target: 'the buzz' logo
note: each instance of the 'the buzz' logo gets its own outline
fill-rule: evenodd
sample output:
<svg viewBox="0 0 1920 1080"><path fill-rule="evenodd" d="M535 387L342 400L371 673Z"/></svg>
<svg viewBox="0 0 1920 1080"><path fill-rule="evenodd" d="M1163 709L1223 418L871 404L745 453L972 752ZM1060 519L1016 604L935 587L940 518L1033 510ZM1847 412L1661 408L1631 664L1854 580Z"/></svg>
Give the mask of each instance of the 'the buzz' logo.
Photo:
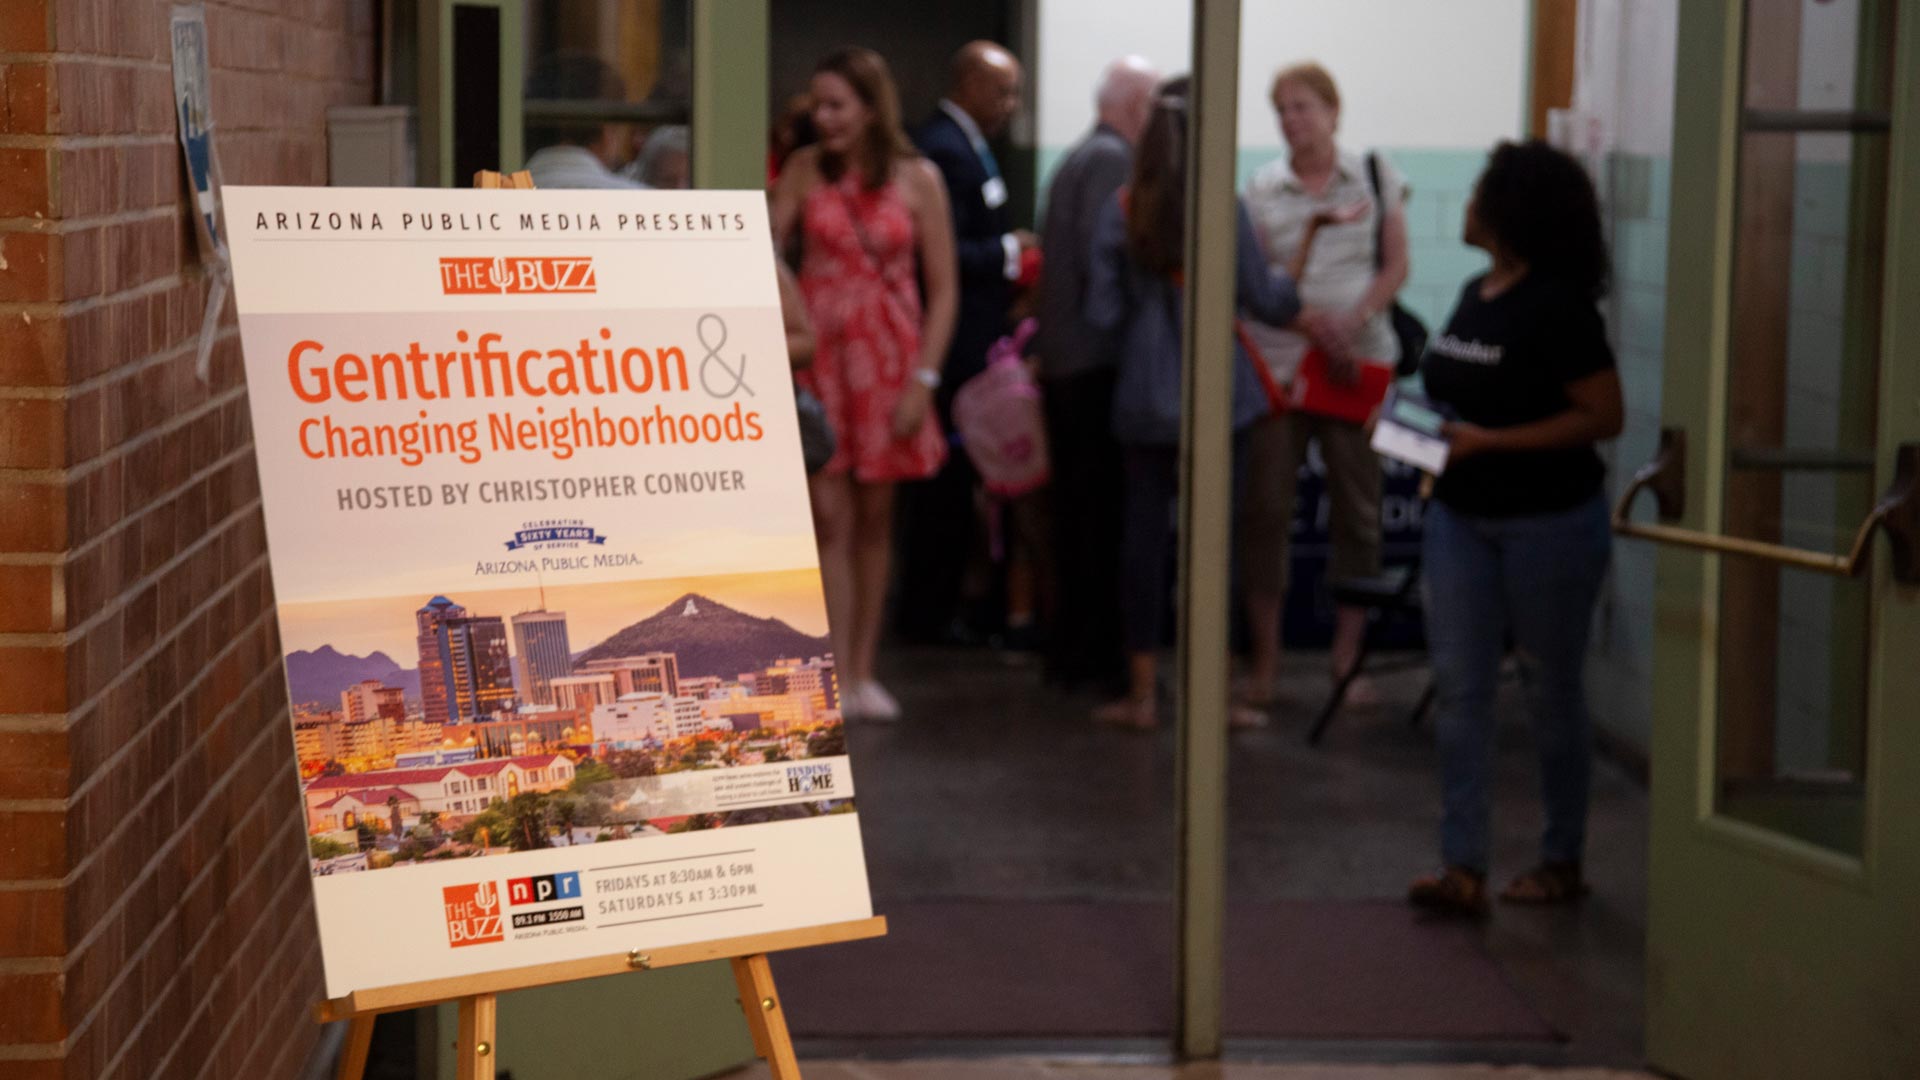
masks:
<svg viewBox="0 0 1920 1080"><path fill-rule="evenodd" d="M597 293L597 276L590 257L478 257L443 257L438 260L443 295L467 295Z"/></svg>
<svg viewBox="0 0 1920 1080"><path fill-rule="evenodd" d="M500 911L500 896L496 886L489 882L443 888L443 903L450 947L461 947L504 940L504 926Z"/></svg>

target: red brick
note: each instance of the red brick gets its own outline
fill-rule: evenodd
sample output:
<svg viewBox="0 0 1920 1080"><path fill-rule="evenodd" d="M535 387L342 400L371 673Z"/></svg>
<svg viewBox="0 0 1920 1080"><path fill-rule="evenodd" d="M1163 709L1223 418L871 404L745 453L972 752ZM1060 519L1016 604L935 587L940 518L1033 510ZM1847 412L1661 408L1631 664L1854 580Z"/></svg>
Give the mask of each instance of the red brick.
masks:
<svg viewBox="0 0 1920 1080"><path fill-rule="evenodd" d="M51 9L55 0L7 0L7 18L0 20L0 52L27 53L47 51L50 45Z"/></svg>
<svg viewBox="0 0 1920 1080"><path fill-rule="evenodd" d="M139 115L149 107L136 97L143 73L122 65L64 55L53 64L54 108L48 125L52 133L85 135L130 134L137 132ZM170 90L159 102L161 110L170 113ZM167 73L156 70L152 73L165 78Z"/></svg>
<svg viewBox="0 0 1920 1080"><path fill-rule="evenodd" d="M61 298L71 300L87 299L99 295L103 287L102 264L107 257L103 251L103 245L109 229L119 229L124 225L83 230L66 234L61 242L61 276L57 279Z"/></svg>
<svg viewBox="0 0 1920 1080"><path fill-rule="evenodd" d="M39 147L0 148L0 217L48 217L53 213L48 152Z"/></svg>
<svg viewBox="0 0 1920 1080"><path fill-rule="evenodd" d="M0 846L0 880L20 881L63 878L67 871L67 853L65 813L57 811L0 811L0 837L5 837L4 846ZM0 1017L6 1011L0 1007Z"/></svg>
<svg viewBox="0 0 1920 1080"><path fill-rule="evenodd" d="M0 63L0 133L21 134L44 134L48 132L50 112L49 81L49 66L44 63Z"/></svg>
<svg viewBox="0 0 1920 1080"><path fill-rule="evenodd" d="M67 738L65 732L0 732L0 799L64 799L68 792ZM12 925L10 921L0 916L0 926ZM0 891L0 897L13 895Z"/></svg>
<svg viewBox="0 0 1920 1080"><path fill-rule="evenodd" d="M29 553L58 552L64 549L66 538L65 505L65 488L55 484L19 479L0 473L0 552Z"/></svg>
<svg viewBox="0 0 1920 1080"><path fill-rule="evenodd" d="M64 712L68 701L65 648L56 646L0 646L0 713L32 714ZM4 862L5 850L0 848L0 862Z"/></svg>
<svg viewBox="0 0 1920 1080"><path fill-rule="evenodd" d="M61 245L55 235L44 232L0 232L0 302L42 302L60 299L54 284L57 280L55 262Z"/></svg>
<svg viewBox="0 0 1920 1080"><path fill-rule="evenodd" d="M64 913L65 897L59 888L0 890L0 926L7 926L7 933L0 936L0 958L62 957L66 950Z"/></svg>
<svg viewBox="0 0 1920 1080"><path fill-rule="evenodd" d="M53 317L38 317L23 312L0 315L0 386L21 387L47 387L61 385L65 382L67 333L64 321Z"/></svg>
<svg viewBox="0 0 1920 1080"><path fill-rule="evenodd" d="M0 564L0 633L49 633L63 629L64 618L63 603L57 603L56 583L60 581L63 572L57 566L38 564ZM0 751L0 771L4 771L7 756ZM7 736L0 734L0 746Z"/></svg>
<svg viewBox="0 0 1920 1080"><path fill-rule="evenodd" d="M41 398L0 399L0 469L57 469L64 465L66 456L65 405L60 400Z"/></svg>
<svg viewBox="0 0 1920 1080"><path fill-rule="evenodd" d="M72 552L63 565L0 566L0 634L47 634L84 622L90 629L61 649L0 648L0 711L76 712L68 730L0 738L0 797L57 799L83 781L85 793L39 823L0 817L0 873L47 869L78 851L90 857L67 889L0 893L0 922L13 956L60 956L68 943L99 933L85 957L69 957L67 987L40 987L41 999L0 997L0 1011L65 1062L0 1062L0 1079L294 1072L316 1035L276 1039L318 989L318 953L299 928L310 924L297 801L285 774L290 744L253 462L221 462L253 439L244 399L222 400L243 378L231 320L216 347L211 384L193 379L191 358L167 356L199 331L206 299L174 134L164 1L1 0L0 53L62 52L0 66L0 134L53 134L51 145L0 149L0 217L60 216L68 227L0 235L0 302L96 301L68 315L0 316L0 386L89 386L56 402L0 396L0 552ZM371 0L235 0L210 18L215 103L230 180L269 183L325 182L324 108L372 100L377 5ZM6 469L78 469L72 481L30 482ZM190 545L202 546L158 581L140 580ZM81 1031L66 1046L49 1016ZM140 133L156 139L65 139ZM192 889L189 869L209 871Z"/></svg>
<svg viewBox="0 0 1920 1080"><path fill-rule="evenodd" d="M124 150L113 146L87 146L82 148L61 150L58 159L59 212L64 219L71 219L102 215L130 208L118 198L122 181L121 161Z"/></svg>

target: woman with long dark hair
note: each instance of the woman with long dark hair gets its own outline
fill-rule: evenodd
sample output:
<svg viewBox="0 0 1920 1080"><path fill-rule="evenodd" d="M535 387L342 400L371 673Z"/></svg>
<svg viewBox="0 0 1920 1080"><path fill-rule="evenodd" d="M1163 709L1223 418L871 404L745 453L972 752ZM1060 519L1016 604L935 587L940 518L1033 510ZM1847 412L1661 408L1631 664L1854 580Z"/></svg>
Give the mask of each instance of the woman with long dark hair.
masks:
<svg viewBox="0 0 1920 1080"><path fill-rule="evenodd" d="M1591 766L1591 726L1581 678L1590 620L1610 554L1609 518L1596 442L1618 435L1623 423L1621 388L1596 302L1608 287L1609 263L1595 191L1582 165L1538 140L1496 147L1467 209L1464 240L1492 256L1491 270L1468 281L1443 332L1432 341L1421 365L1428 394L1455 418L1445 428L1452 450L1425 517L1423 559L1427 631L1437 693L1437 726L1443 786L1442 871L1412 883L1408 898L1417 905L1453 914L1484 915L1489 857L1489 784L1495 735L1494 698L1502 659L1509 642L1520 669L1539 758L1546 821L1538 866L1514 879L1500 897L1515 903L1572 903L1586 891L1581 872Z"/></svg>
<svg viewBox="0 0 1920 1080"><path fill-rule="evenodd" d="M798 276L815 332L813 365L797 378L824 403L836 440L835 454L810 483L844 714L851 718L897 720L900 707L873 676L889 576L895 485L933 475L945 458L945 440L930 408L954 326L958 293L954 241L944 185L937 170L913 150L901 127L897 93L884 60L871 50L849 47L822 60L811 78L812 122L818 142L792 152L773 190L772 223L777 245L784 252L797 231L802 254Z"/></svg>
<svg viewBox="0 0 1920 1080"><path fill-rule="evenodd" d="M1167 586L1166 566L1173 541L1171 511L1176 497L1182 355L1181 284L1185 256L1188 116L1186 80L1177 78L1161 88L1137 148L1130 183L1102 213L1095 230L1086 295L1086 318L1095 330L1117 334L1118 373L1112 429L1122 449L1126 488L1122 537L1122 623L1129 670L1127 696L1095 713L1100 721L1145 729L1157 726L1157 651L1161 645ZM1288 325L1300 315L1300 304L1292 282L1283 272L1268 270L1244 204L1237 213L1236 294L1239 308L1272 325ZM1244 350L1236 343L1232 354L1201 358L1201 362L1233 364L1235 380L1233 422L1237 433L1268 412L1266 396ZM1258 714L1241 709L1235 718L1243 724L1260 722Z"/></svg>

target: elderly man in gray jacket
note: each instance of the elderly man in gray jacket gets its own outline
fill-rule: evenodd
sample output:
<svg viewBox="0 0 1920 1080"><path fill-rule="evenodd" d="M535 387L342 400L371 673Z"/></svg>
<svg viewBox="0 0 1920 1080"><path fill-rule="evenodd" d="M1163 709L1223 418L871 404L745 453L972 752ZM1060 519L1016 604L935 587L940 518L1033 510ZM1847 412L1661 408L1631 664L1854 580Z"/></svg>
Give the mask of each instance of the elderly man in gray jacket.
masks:
<svg viewBox="0 0 1920 1080"><path fill-rule="evenodd" d="M1039 328L1036 345L1045 397L1053 478L1051 488L1057 582L1048 661L1049 676L1061 683L1117 684L1124 674L1119 629L1119 541L1123 486L1119 451L1109 430L1116 371L1109 338L1088 325L1083 314L1090 249L1099 212L1127 181L1132 165L1132 148L1148 120L1159 73L1140 57L1125 57L1107 65L1096 96L1097 123L1059 165L1049 186L1042 237L1046 261L1040 285Z"/></svg>

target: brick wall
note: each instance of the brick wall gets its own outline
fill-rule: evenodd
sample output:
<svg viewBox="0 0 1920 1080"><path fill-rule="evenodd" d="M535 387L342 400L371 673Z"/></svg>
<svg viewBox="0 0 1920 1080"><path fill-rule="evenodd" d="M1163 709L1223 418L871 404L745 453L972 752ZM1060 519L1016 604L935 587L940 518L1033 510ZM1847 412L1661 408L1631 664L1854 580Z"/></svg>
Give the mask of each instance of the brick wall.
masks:
<svg viewBox="0 0 1920 1080"><path fill-rule="evenodd" d="M0 1079L296 1076L318 1037L305 1009L320 993L318 959L242 368L230 313L206 383L196 378L194 349L208 290L199 267L172 118L166 0L0 0ZM208 0L214 117L224 174L230 183L325 184L325 107L370 103L375 76L374 0Z"/></svg>

